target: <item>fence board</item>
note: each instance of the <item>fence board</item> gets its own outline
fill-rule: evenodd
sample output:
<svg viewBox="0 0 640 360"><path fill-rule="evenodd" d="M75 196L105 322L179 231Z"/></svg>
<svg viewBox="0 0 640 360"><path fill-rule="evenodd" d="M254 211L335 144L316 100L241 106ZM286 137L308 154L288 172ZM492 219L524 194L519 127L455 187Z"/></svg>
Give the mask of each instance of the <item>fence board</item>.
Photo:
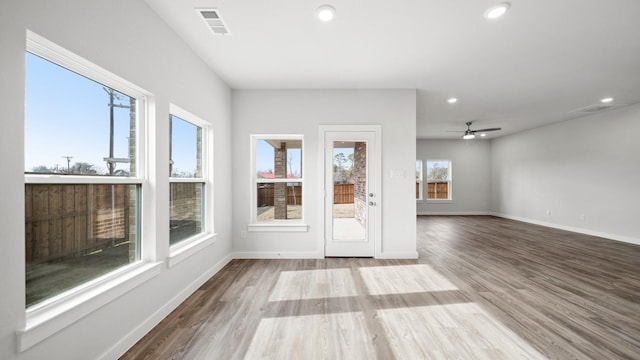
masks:
<svg viewBox="0 0 640 360"><path fill-rule="evenodd" d="M33 222L26 222L25 227L25 250L26 260L28 264L33 257L33 251L34 235ZM25 216L27 219L32 217L33 211L33 187L26 184L25 189Z"/></svg>
<svg viewBox="0 0 640 360"><path fill-rule="evenodd" d="M427 185L427 199L448 199L448 182L429 182Z"/></svg>
<svg viewBox="0 0 640 360"><path fill-rule="evenodd" d="M78 256L114 244L116 240L129 240L128 234L131 214L129 207L136 205L131 203L130 185L111 185L107 184L89 185L27 184L25 188L25 259L28 265L36 264L70 256Z"/></svg>
<svg viewBox="0 0 640 360"><path fill-rule="evenodd" d="M56 218L49 220L49 227L50 231L49 238L49 256L54 257L62 255L62 209L62 185L49 185L48 194L48 213L56 216Z"/></svg>
<svg viewBox="0 0 640 360"><path fill-rule="evenodd" d="M257 207L270 206L274 206L274 186L265 186L259 184L257 191ZM302 186L287 186L287 205L302 205Z"/></svg>
<svg viewBox="0 0 640 360"><path fill-rule="evenodd" d="M354 184L334 184L334 204L350 204L354 203Z"/></svg>
<svg viewBox="0 0 640 360"><path fill-rule="evenodd" d="M33 254L33 258L45 258L49 256L48 247L49 249L49 223L48 219L43 221L37 221L34 223ZM33 203L33 213L48 213L48 186L43 185L34 187L33 195L32 199Z"/></svg>
<svg viewBox="0 0 640 360"><path fill-rule="evenodd" d="M64 186L62 201L63 203L63 214L71 214L71 216L63 216L63 253L66 254L70 253L74 249L76 241L75 224L76 219L75 196L75 186Z"/></svg>

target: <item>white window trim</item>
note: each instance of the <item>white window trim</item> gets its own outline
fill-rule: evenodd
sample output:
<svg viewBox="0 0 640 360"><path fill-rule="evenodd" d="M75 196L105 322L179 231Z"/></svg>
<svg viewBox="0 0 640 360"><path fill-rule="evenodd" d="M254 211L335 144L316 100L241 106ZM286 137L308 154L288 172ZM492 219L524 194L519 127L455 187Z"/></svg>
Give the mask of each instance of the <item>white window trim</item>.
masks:
<svg viewBox="0 0 640 360"><path fill-rule="evenodd" d="M429 199L425 197L425 201L429 203L453 203L452 179L452 161L447 159L429 159L424 162L425 170L428 162L448 162L449 166L448 167L448 176L447 180L448 186L448 199ZM428 184L428 180L423 181Z"/></svg>
<svg viewBox="0 0 640 360"><path fill-rule="evenodd" d="M422 160L418 159L415 161L420 163L419 164L420 174L419 179L415 180L419 183L419 195L417 199L415 200L418 202L424 202L424 170L425 164Z"/></svg>
<svg viewBox="0 0 640 360"><path fill-rule="evenodd" d="M169 247L169 256L168 267L170 268L202 250L206 247L216 242L216 235L214 227L214 212L213 189L214 170L213 159L213 129L210 123L170 102L169 107L170 114L201 128L202 138L201 160L202 166L201 172L203 176L199 178L169 178L169 183L200 183L204 184L204 200L202 205L202 209L204 213L202 218L204 231L179 242Z"/></svg>
<svg viewBox="0 0 640 360"><path fill-rule="evenodd" d="M247 227L248 232L308 232L308 226L305 222L305 215L306 201L303 199L308 199L307 192L307 188L304 184L304 176L306 168L304 159L306 155L305 146L304 135L300 134L252 134L250 137L250 190L250 223ZM258 179L256 171L256 144L257 140L301 140L301 157L302 178L296 179ZM290 183L297 182L302 183L302 196L303 202L301 219L297 220L283 220L263 223L257 222L256 214L257 204L257 183Z"/></svg>
<svg viewBox="0 0 640 360"><path fill-rule="evenodd" d="M158 275L162 262L158 262L149 236L144 236L151 227L153 212L144 211L153 196L149 183L149 165L146 160L149 155L147 147L145 128L149 126L148 114L154 111L148 107L154 102L152 94L126 80L115 75L85 59L28 30L26 51L134 98L138 100L136 125L138 137L136 147L137 168L135 177L99 176L72 176L27 174L24 178L25 183L45 184L138 184L141 188L141 199L138 205L140 212L140 260L96 278L25 309L24 328L16 331L18 352L24 351L98 309L127 292Z"/></svg>

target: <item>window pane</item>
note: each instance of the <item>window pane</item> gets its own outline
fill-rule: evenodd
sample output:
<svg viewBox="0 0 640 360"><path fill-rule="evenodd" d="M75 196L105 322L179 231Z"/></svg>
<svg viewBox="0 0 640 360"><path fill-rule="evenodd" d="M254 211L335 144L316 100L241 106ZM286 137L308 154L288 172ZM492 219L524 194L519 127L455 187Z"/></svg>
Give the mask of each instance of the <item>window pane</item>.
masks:
<svg viewBox="0 0 640 360"><path fill-rule="evenodd" d="M350 147L340 147L340 142L334 142L333 159L333 180L334 184L355 184L354 175L354 144Z"/></svg>
<svg viewBox="0 0 640 360"><path fill-rule="evenodd" d="M25 125L25 173L42 173L98 175L135 176L136 132L136 99L73 72L37 56L27 52L26 57L26 102Z"/></svg>
<svg viewBox="0 0 640 360"><path fill-rule="evenodd" d="M202 177L202 129L197 126L171 114L170 119L171 142L170 177L187 178Z"/></svg>
<svg viewBox="0 0 640 360"><path fill-rule="evenodd" d="M427 181L445 181L449 180L450 174L449 170L449 166L450 162L445 160L440 160L436 161L429 160L427 163Z"/></svg>
<svg viewBox="0 0 640 360"><path fill-rule="evenodd" d="M261 183L257 184L257 222L263 222L293 219L302 219L302 183L283 183Z"/></svg>
<svg viewBox="0 0 640 360"><path fill-rule="evenodd" d="M302 178L302 140L260 139L256 141L256 173L258 179L271 179L278 178L282 179L287 178L291 179Z"/></svg>
<svg viewBox="0 0 640 360"><path fill-rule="evenodd" d="M140 259L139 214L139 185L120 184L116 185L75 185L25 184L25 234L26 256L26 303L27 307L35 304L125 265L132 263Z"/></svg>
<svg viewBox="0 0 640 360"><path fill-rule="evenodd" d="M170 183L170 245L172 245L204 231L203 224L203 211L204 183Z"/></svg>
<svg viewBox="0 0 640 360"><path fill-rule="evenodd" d="M426 166L427 172L427 199L442 199L449 200L451 199L450 194L451 172L451 162L448 160L427 160Z"/></svg>

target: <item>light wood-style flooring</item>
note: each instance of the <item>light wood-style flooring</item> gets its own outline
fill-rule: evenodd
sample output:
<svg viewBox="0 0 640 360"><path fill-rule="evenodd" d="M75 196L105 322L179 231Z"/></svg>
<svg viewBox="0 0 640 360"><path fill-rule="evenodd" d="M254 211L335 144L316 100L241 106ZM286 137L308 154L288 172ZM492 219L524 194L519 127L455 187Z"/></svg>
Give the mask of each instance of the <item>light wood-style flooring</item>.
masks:
<svg viewBox="0 0 640 360"><path fill-rule="evenodd" d="M489 216L422 216L417 218L419 260L382 260L351 258L331 258L323 260L234 260L206 283L124 355L122 359L543 359L640 359L640 246L633 245Z"/></svg>

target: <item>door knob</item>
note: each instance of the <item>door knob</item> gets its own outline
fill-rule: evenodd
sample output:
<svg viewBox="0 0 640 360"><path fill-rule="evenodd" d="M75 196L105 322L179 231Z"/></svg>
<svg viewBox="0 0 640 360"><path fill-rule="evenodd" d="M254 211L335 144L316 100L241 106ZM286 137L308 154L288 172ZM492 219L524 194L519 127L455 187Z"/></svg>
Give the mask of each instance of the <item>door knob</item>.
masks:
<svg viewBox="0 0 640 360"><path fill-rule="evenodd" d="M374 206L377 204L375 202L371 201L369 202L369 206Z"/></svg>

